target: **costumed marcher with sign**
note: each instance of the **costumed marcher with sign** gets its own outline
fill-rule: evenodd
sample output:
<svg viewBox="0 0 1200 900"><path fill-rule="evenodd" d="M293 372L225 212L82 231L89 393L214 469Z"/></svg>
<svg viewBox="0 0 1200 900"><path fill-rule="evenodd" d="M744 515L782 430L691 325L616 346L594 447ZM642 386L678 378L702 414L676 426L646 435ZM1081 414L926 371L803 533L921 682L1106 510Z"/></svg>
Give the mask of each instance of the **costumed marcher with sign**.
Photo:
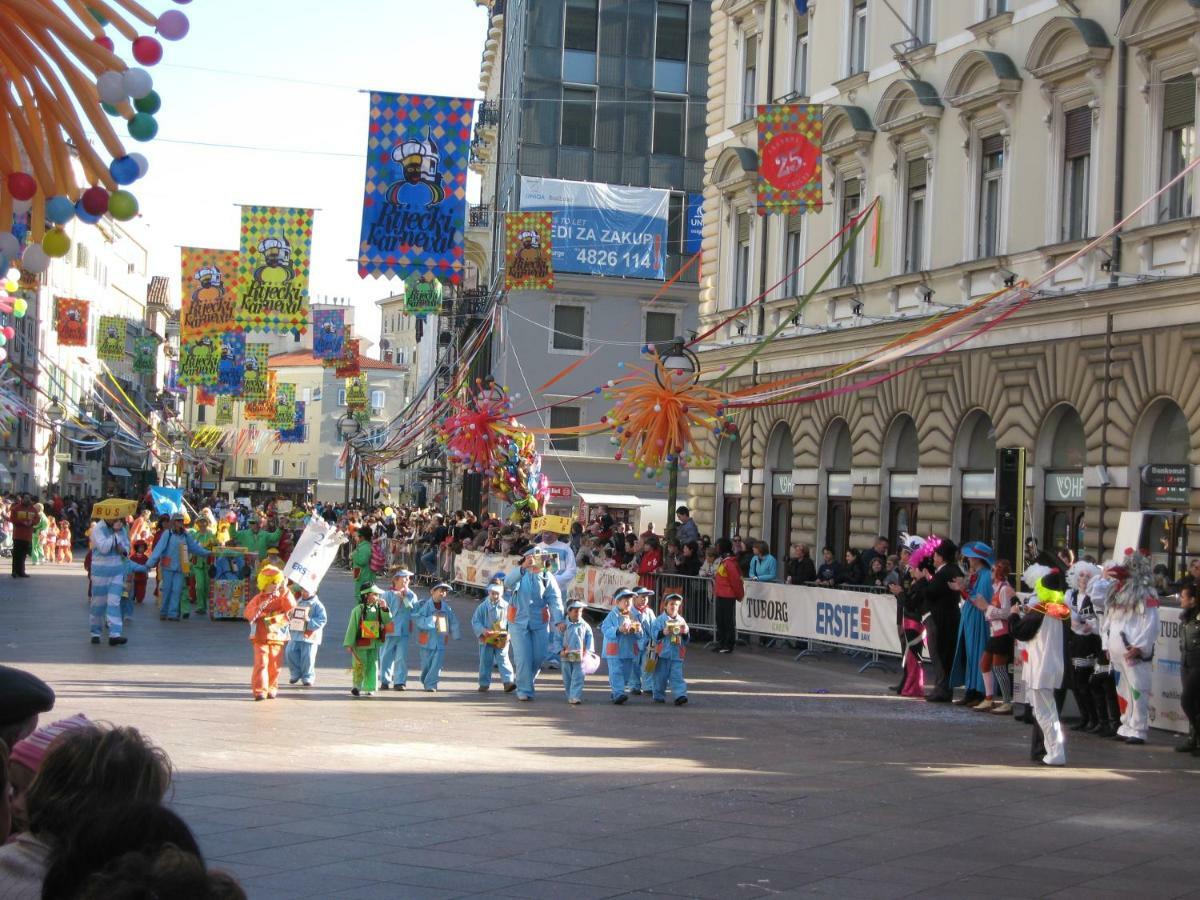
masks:
<svg viewBox="0 0 1200 900"><path fill-rule="evenodd" d="M652 648L652 641L647 637L639 644L639 652L634 664L633 674L626 688L628 694L639 695L653 692L655 680L654 671L647 671L646 664ZM631 615L640 625L642 634L649 636L656 616L650 601L655 595L655 591L649 587L639 586L633 589L634 595Z"/></svg>
<svg viewBox="0 0 1200 900"><path fill-rule="evenodd" d="M1117 737L1129 744L1144 744L1148 738L1149 720L1149 699L1155 643L1159 634L1159 601L1149 557L1139 551L1127 549L1121 562L1108 572L1115 583L1106 600L1104 628L1107 636L1107 651L1117 677L1117 691L1122 707Z"/></svg>
<svg viewBox="0 0 1200 900"><path fill-rule="evenodd" d="M968 577L952 583L965 602L961 606L950 680L951 689L962 684L966 692L955 704L973 708L977 705L985 703L989 711L994 701L984 699L986 691L980 664L988 640L989 630L983 607L976 603L987 605L993 597L991 568L994 563L994 553L988 545L980 541L969 541L961 549L962 556L967 559Z"/></svg>
<svg viewBox="0 0 1200 900"><path fill-rule="evenodd" d="M1181 612L1179 627L1179 646L1181 670L1181 706L1189 724L1188 737L1175 748L1176 752L1189 752L1200 757L1200 609L1197 605L1195 584L1184 584L1179 593Z"/></svg>
<svg viewBox="0 0 1200 900"><path fill-rule="evenodd" d="M1103 647L1098 632L1098 620L1088 592L1089 585L1100 572L1099 566L1080 560L1071 565L1066 572L1067 591L1064 599L1071 611L1070 628L1067 635L1070 664L1068 680L1082 719L1070 730L1077 731L1095 732L1103 728L1103 719L1091 687L1097 658Z"/></svg>
<svg viewBox="0 0 1200 900"><path fill-rule="evenodd" d="M680 612L684 599L679 593L670 593L663 599L664 612L654 619L650 639L655 642L655 679L653 699L657 703L665 703L666 690L670 688L676 707L688 704L687 687L684 675L684 662L687 646L690 640L690 628Z"/></svg>
<svg viewBox="0 0 1200 900"><path fill-rule="evenodd" d="M508 653L508 603L504 598L504 590L502 584L488 584L486 597L476 608L471 621L472 630L479 641L479 677L478 692L485 692L490 689L493 669L498 668L505 693L516 689L513 670Z"/></svg>
<svg viewBox="0 0 1200 900"><path fill-rule="evenodd" d="M589 655L594 655L594 635L591 627L583 618L583 610L587 607L583 601L577 600L568 605L566 627L562 635L561 666L562 677L567 700L570 705L579 705L582 701L585 680L584 661Z"/></svg>
<svg viewBox="0 0 1200 900"><path fill-rule="evenodd" d="M286 645L290 639L289 616L296 603L281 570L273 566L265 566L258 575L257 580L259 591L247 604L244 615L251 626L250 634L254 655L251 682L251 688L255 702L277 697L279 673Z"/></svg>
<svg viewBox="0 0 1200 900"><path fill-rule="evenodd" d="M315 667L318 650L323 638L323 630L328 620L327 611L317 595L298 585L292 585L292 590L298 597L295 607L289 612L288 623L290 635L285 655L289 670L289 684L300 682L304 687L312 686L315 681Z"/></svg>
<svg viewBox="0 0 1200 900"><path fill-rule="evenodd" d="M577 564L575 554L570 545L562 540L562 535L546 528L540 535L541 541L533 548L545 554L550 563L549 570L557 582L561 598L566 599L576 576ZM562 634L555 629L551 629L549 636L547 657L544 663L545 668L558 669L560 664L560 651L562 644Z"/></svg>
<svg viewBox="0 0 1200 900"><path fill-rule="evenodd" d="M99 644L106 619L109 634L108 643L112 646L125 644L128 640L123 635L123 617L120 600L125 586L129 545L123 517L115 515L106 520L97 521L92 527L89 539L90 555L91 600L89 605L90 643Z"/></svg>
<svg viewBox="0 0 1200 900"><path fill-rule="evenodd" d="M184 531L184 515L178 512L170 516L170 529L158 541L146 564L150 567L161 564L162 605L160 609L160 620L179 621L181 604L185 589L187 573L191 570L191 556L206 557L211 556L211 551L201 546L191 535ZM182 618L189 618L186 610Z"/></svg>
<svg viewBox="0 0 1200 900"><path fill-rule="evenodd" d="M606 661L613 703L619 705L628 700L624 687L634 681L634 664L638 657L641 643L650 637L642 631L640 621L631 617L631 603L634 593L628 589L619 589L613 599L614 605L601 624L603 640L603 656Z"/></svg>
<svg viewBox="0 0 1200 900"><path fill-rule="evenodd" d="M352 609L343 644L352 657L352 683L351 694L356 697L363 696L372 696L378 685L378 672L379 648L390 629L392 617L383 601L384 591L371 583L362 588L359 594L359 603Z"/></svg>
<svg viewBox="0 0 1200 900"><path fill-rule="evenodd" d="M387 634L380 653L380 690L392 688L398 691L406 690L408 671L408 654L412 615L421 602L409 586L413 573L406 569L400 569L393 576L392 589L384 593L384 602L392 617L391 628Z"/></svg>
<svg viewBox="0 0 1200 900"><path fill-rule="evenodd" d="M1035 721L1031 743L1031 760L1050 766L1064 766L1066 762L1066 739L1058 714L1065 693L1062 689L1065 671L1064 653L1065 639L1063 623L1070 619L1070 610L1065 601L1066 580L1060 571L1041 564L1028 566L1021 579L1034 589L1035 599L1021 607L1022 615L1012 625L1012 634L1016 640L1024 642L1024 662L1023 677Z"/></svg>
<svg viewBox="0 0 1200 900"><path fill-rule="evenodd" d="M546 571L542 553L532 548L524 553L519 566L508 573L504 583L509 602L509 633L516 679L518 701L531 701L534 696L534 685L546 655L551 627L565 632L562 597L556 580Z"/></svg>
<svg viewBox="0 0 1200 900"><path fill-rule="evenodd" d="M431 594L413 614L413 621L418 633L418 642L421 661L421 679L424 690L428 692L437 692L445 650L449 640L458 640L461 636L456 614L446 598L452 589L448 583L442 582L431 588Z"/></svg>

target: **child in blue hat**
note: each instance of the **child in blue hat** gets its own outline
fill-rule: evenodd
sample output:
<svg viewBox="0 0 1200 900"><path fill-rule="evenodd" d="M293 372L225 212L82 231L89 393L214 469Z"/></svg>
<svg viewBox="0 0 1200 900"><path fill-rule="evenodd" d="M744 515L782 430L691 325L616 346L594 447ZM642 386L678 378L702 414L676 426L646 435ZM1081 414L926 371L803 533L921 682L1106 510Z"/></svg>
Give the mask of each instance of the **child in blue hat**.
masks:
<svg viewBox="0 0 1200 900"><path fill-rule="evenodd" d="M562 636L561 667L563 681L568 703L572 705L581 704L585 677L583 669L583 661L586 654L594 652L594 636L591 628L583 618L582 611L587 607L583 601L576 600L567 607L567 616L566 629Z"/></svg>

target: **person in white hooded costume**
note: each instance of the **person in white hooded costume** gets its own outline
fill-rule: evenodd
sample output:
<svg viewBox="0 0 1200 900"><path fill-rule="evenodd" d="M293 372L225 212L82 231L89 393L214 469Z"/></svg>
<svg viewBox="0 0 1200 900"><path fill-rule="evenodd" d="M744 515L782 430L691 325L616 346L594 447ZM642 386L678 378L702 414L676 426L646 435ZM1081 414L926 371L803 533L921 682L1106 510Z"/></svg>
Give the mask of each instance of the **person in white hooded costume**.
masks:
<svg viewBox="0 0 1200 900"><path fill-rule="evenodd" d="M1121 723L1115 739L1140 746L1146 742L1149 726L1149 694L1151 687L1154 650L1159 631L1159 602L1149 557L1138 551L1127 549L1121 562L1105 571L1110 587L1104 606L1103 630L1107 652L1117 679L1117 691L1121 709Z"/></svg>

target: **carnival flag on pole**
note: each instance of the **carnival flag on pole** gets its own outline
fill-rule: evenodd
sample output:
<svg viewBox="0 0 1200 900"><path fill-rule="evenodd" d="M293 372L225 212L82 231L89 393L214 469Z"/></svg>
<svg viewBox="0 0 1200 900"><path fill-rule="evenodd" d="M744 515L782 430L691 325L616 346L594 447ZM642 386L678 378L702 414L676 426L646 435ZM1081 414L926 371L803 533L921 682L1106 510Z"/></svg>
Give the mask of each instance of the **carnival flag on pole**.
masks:
<svg viewBox="0 0 1200 900"><path fill-rule="evenodd" d="M335 378L352 378L360 374L360 340L356 338L347 338L344 342L344 349L335 371Z"/></svg>
<svg viewBox="0 0 1200 900"><path fill-rule="evenodd" d="M132 366L133 372L139 374L153 374L156 370L157 364L158 338L152 335L134 337L134 356Z"/></svg>
<svg viewBox="0 0 1200 900"><path fill-rule="evenodd" d="M89 303L85 300L58 298L57 303L56 329L59 346L84 347L87 343Z"/></svg>
<svg viewBox="0 0 1200 900"><path fill-rule="evenodd" d="M215 406L216 400L216 395L202 386L198 386L194 392L194 401L197 406Z"/></svg>
<svg viewBox="0 0 1200 900"><path fill-rule="evenodd" d="M757 190L757 211L759 215L819 212L823 206L821 153L823 114L822 106L803 104L757 106L757 124L760 162Z"/></svg>
<svg viewBox="0 0 1200 900"><path fill-rule="evenodd" d="M525 212L509 212L505 214L505 251L506 255L505 290L548 290L554 288L554 274L552 260L552 237L553 213L548 211L529 211Z"/></svg>
<svg viewBox="0 0 1200 900"><path fill-rule="evenodd" d="M244 374L242 388L242 396L248 402L261 402L266 398L268 389L267 377L269 354L269 343L249 342L246 346L244 358Z"/></svg>
<svg viewBox="0 0 1200 900"><path fill-rule="evenodd" d="M97 340L97 356L101 359L113 361L126 360L126 320L116 316L101 316L98 323Z"/></svg>
<svg viewBox="0 0 1200 900"><path fill-rule="evenodd" d="M261 398L257 400L251 400L245 397L244 418L248 421L271 421L274 417L276 401L277 372L266 370L265 389Z"/></svg>
<svg viewBox="0 0 1200 900"><path fill-rule="evenodd" d="M414 274L428 274L455 285L460 284L464 258L467 167L475 100L372 92L370 96L370 115L364 199L359 258L359 275L405 279Z"/></svg>
<svg viewBox="0 0 1200 900"><path fill-rule="evenodd" d="M345 383L346 398L346 406L351 410L365 408L368 400L368 383L365 374L360 374L352 378L348 378Z"/></svg>
<svg viewBox="0 0 1200 900"><path fill-rule="evenodd" d="M295 415L291 429L279 429L279 439L281 443L300 443L304 442L305 418L305 411L306 403L302 401L295 401Z"/></svg>
<svg viewBox="0 0 1200 900"><path fill-rule="evenodd" d="M221 339L221 348L218 369L218 379L212 393L233 396L241 396L243 392L246 366L246 344L245 335L240 333L227 333Z"/></svg>
<svg viewBox="0 0 1200 900"><path fill-rule="evenodd" d="M218 373L222 352L222 336L206 336L182 344L180 354L179 382L183 385L208 386L216 385L218 381Z"/></svg>
<svg viewBox="0 0 1200 900"><path fill-rule="evenodd" d="M345 309L323 309L314 311L313 354L315 358L325 360L338 359L342 354L345 335Z"/></svg>
<svg viewBox="0 0 1200 900"><path fill-rule="evenodd" d="M279 383L276 388L276 401L271 424L275 429L286 429L293 426L296 413L296 385L292 383Z"/></svg>
<svg viewBox="0 0 1200 900"><path fill-rule="evenodd" d="M431 313L436 314L441 311L444 291L441 281L430 275L411 275L405 282L405 308L406 312L419 315Z"/></svg>
<svg viewBox="0 0 1200 900"><path fill-rule="evenodd" d="M240 330L285 333L306 331L309 324L309 305L308 284L314 212L310 209L255 206L242 206L239 282L234 309L234 321Z"/></svg>
<svg viewBox="0 0 1200 900"><path fill-rule="evenodd" d="M181 288L180 341L187 344L206 336L218 336L235 329L233 309L240 282L239 251L183 247L181 251Z"/></svg>
<svg viewBox="0 0 1200 900"><path fill-rule="evenodd" d="M233 417L233 398L227 395L216 397L216 406L214 426L223 426L232 425Z"/></svg>

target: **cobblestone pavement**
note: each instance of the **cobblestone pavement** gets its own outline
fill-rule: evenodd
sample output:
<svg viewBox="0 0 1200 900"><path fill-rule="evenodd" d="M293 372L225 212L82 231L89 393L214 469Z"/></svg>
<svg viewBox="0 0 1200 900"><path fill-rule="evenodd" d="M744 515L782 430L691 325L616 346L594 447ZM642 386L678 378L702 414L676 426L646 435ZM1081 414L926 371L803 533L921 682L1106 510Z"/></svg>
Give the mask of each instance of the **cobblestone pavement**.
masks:
<svg viewBox="0 0 1200 900"><path fill-rule="evenodd" d="M22 582L0 574L0 661L36 671L58 691L57 711L136 725L167 749L178 769L173 804L194 828L211 863L236 873L252 898L405 898L479 895L589 898L647 895L716 898L825 895L847 898L938 897L1199 897L1200 760L1170 751L1175 738L1158 732L1143 749L1071 734L1067 770L1047 770L1028 763L1029 727L971 711L896 698L886 691L891 674L858 672L845 656L794 663L790 653L758 650L719 656L697 649L687 663L691 705L610 704L604 672L589 678L583 706L567 706L557 673L542 674L536 703L518 704L513 695L475 693L476 650L469 639L451 647L441 693L394 692L352 701L341 639L352 596L347 574L331 573L321 594L332 614L313 690L283 689L276 702L251 702L247 627L236 622L160 622L152 607L137 608L127 647L92 646L87 637L82 567L46 565ZM475 599L454 601L465 632Z"/></svg>

